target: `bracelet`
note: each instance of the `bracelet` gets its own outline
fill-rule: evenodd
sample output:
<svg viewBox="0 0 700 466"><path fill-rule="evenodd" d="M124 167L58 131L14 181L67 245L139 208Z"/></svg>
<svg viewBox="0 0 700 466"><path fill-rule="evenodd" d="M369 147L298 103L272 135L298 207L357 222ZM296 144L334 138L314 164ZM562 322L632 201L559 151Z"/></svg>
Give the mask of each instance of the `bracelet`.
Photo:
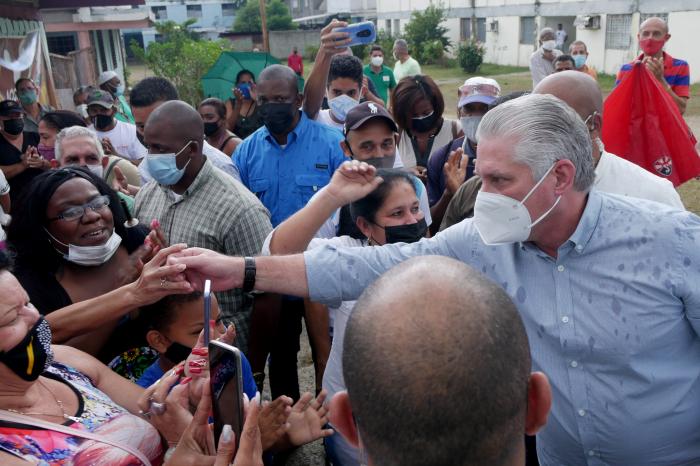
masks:
<svg viewBox="0 0 700 466"><path fill-rule="evenodd" d="M243 291L247 293L253 291L255 286L256 276L256 265L254 257L244 257L245 264L243 285L242 287Z"/></svg>
<svg viewBox="0 0 700 466"><path fill-rule="evenodd" d="M177 447L177 443L170 445L163 458L163 464L167 463L170 459L174 453Z"/></svg>

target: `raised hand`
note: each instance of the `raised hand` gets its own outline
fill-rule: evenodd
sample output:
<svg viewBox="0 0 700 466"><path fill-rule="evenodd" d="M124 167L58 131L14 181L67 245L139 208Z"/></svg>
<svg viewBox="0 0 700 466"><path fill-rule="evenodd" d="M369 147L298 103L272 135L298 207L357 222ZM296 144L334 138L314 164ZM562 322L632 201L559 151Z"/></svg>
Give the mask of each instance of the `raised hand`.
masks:
<svg viewBox="0 0 700 466"><path fill-rule="evenodd" d="M454 194L464 182L466 174L468 162L468 157L463 153L463 149L459 148L452 152L451 152L443 168L443 172L445 177L446 189L450 194Z"/></svg>
<svg viewBox="0 0 700 466"><path fill-rule="evenodd" d="M204 287L204 281L209 278L212 282L212 291L223 291L242 286L244 275L244 259L239 257L230 257L204 248L188 248L170 256L167 261L170 265L183 264L187 267L184 271L186 278L195 290L202 291Z"/></svg>
<svg viewBox="0 0 700 466"><path fill-rule="evenodd" d="M376 168L364 162L354 160L345 162L336 170L328 186L324 191L334 202L337 207L341 207L352 202L363 198L375 189L383 181L382 178L376 176Z"/></svg>
<svg viewBox="0 0 700 466"><path fill-rule="evenodd" d="M179 277L184 270L184 266L179 264L166 265L169 255L178 252L183 251L186 245L182 244L178 244L161 250L148 262L144 265L139 278L133 283L131 291L135 300L139 307L156 302L166 296L172 294L187 294L194 291L189 283Z"/></svg>
<svg viewBox="0 0 700 466"><path fill-rule="evenodd" d="M287 422L288 418L292 411L292 407L293 400L286 396L281 396L273 401L263 404L261 409L258 423L260 430L263 450L268 450L274 446L278 441L284 437L288 427Z"/></svg>
<svg viewBox="0 0 700 466"><path fill-rule="evenodd" d="M328 423L328 410L323 404L326 397L326 393L323 389L315 399L312 394L308 392L304 393L299 400L293 407L288 419L288 425L287 433L290 444L294 446L299 446L311 442L320 438L328 437L334 433L333 429L322 429Z"/></svg>
<svg viewBox="0 0 700 466"><path fill-rule="evenodd" d="M340 21L335 19L321 30L321 41L318 53L328 55L334 55L343 51L351 41L348 32L333 32L333 29L347 26L348 22Z"/></svg>

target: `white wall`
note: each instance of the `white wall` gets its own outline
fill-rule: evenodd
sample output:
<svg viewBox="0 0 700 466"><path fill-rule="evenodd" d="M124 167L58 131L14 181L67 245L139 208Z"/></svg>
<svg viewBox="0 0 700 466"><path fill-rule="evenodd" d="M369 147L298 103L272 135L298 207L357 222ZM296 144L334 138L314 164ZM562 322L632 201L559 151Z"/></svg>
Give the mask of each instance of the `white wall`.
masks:
<svg viewBox="0 0 700 466"><path fill-rule="evenodd" d="M519 61L520 51L519 37L520 29L520 18L516 16L503 16L499 17L486 18L486 50L485 61L487 62L511 65L517 65ZM489 31L489 24L494 21L498 21L498 32L493 32Z"/></svg>
<svg viewBox="0 0 700 466"><path fill-rule="evenodd" d="M700 25L700 11L690 11L686 12L669 13L668 21L671 38L667 44L666 49L672 56L682 59L688 62L690 66L691 78L691 82L696 82L700 81L700 48L697 43L698 37L697 32Z"/></svg>

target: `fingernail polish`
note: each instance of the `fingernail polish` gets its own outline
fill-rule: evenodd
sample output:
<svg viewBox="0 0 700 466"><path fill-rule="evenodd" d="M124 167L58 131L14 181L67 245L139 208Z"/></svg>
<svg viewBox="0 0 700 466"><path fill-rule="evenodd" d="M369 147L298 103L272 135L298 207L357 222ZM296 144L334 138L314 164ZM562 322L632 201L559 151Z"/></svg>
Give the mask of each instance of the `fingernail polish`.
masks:
<svg viewBox="0 0 700 466"><path fill-rule="evenodd" d="M187 377L183 379L182 379L180 383L180 385L184 385L188 383L192 380L192 377Z"/></svg>
<svg viewBox="0 0 700 466"><path fill-rule="evenodd" d="M183 366L179 366L175 368L174 371L175 374L180 375L183 373L184 369L184 367Z"/></svg>
<svg viewBox="0 0 700 466"><path fill-rule="evenodd" d="M198 356L207 356L208 354L208 349L203 347L197 347L192 349L191 353Z"/></svg>
<svg viewBox="0 0 700 466"><path fill-rule="evenodd" d="M225 443L229 443L232 441L233 433L231 425L227 424L223 427L222 431L222 435L220 440L224 442Z"/></svg>
<svg viewBox="0 0 700 466"><path fill-rule="evenodd" d="M195 374L201 374L202 372L202 368L194 367L190 367L189 372Z"/></svg>

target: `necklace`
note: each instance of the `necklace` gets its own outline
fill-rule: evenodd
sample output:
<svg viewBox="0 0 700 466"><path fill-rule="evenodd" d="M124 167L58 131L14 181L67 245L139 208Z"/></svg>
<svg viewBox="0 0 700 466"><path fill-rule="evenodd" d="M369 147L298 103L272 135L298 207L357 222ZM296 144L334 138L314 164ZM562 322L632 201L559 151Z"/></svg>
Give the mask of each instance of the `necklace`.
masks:
<svg viewBox="0 0 700 466"><path fill-rule="evenodd" d="M63 405L62 401L58 400L54 393L39 380L37 380L39 384L47 390L58 406L61 411L61 414L57 414L34 412L25 412L8 408L7 411L23 415L33 415L53 417L61 417L67 420L70 420L74 422L80 422L80 417L71 416L67 413Z"/></svg>

